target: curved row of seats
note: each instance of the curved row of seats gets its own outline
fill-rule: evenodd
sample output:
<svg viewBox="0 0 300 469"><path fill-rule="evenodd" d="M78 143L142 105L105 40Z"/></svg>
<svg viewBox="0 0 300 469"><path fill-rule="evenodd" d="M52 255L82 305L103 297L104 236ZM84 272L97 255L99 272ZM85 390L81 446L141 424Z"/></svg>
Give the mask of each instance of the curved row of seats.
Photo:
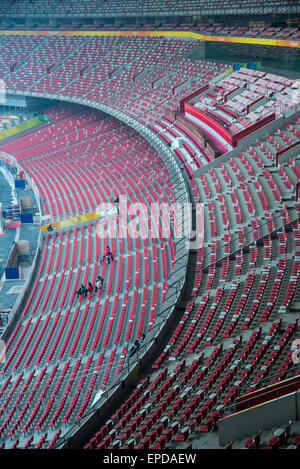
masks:
<svg viewBox="0 0 300 469"><path fill-rule="evenodd" d="M22 313L6 345L6 360L1 369L1 412L0 439L20 447L28 441L31 446L45 447L62 432L62 424L71 424L81 417L99 391L104 390L117 378L123 367L135 339L142 339L152 328L165 300L168 280L174 266L175 246L173 239L175 227L169 227L166 214L158 212L161 204L174 204L173 186L162 160L143 138L120 122L98 111L81 107L61 104L51 109L52 122L8 140L0 149L12 154L36 184L43 200L43 215L49 214L52 220L95 211L99 204L112 201L117 193L127 204L130 234L118 230L121 222L112 215L95 222L88 222L46 235L37 272ZM98 274L104 278L103 288L96 293L77 297L76 292L82 283L86 284L90 281L94 286ZM135 221L140 205L149 211L156 203L159 209L153 221L150 217ZM109 245L115 259L109 264L100 264L100 260ZM39 445L37 431L46 431L47 435Z"/></svg>
<svg viewBox="0 0 300 469"><path fill-rule="evenodd" d="M136 402L136 389L128 400L131 405L122 404L116 413L117 419L112 416L87 444L85 448L187 448L201 444L201 434L217 429L217 423L222 414L223 407L233 404L242 383L244 392L256 389L268 380L268 376L277 375L268 382L274 383L289 376L289 369L294 374L291 357L293 340L299 336L298 319L290 323L285 317L292 302L300 300L297 286L300 272L300 243L299 202L294 201L294 190L299 177L299 156L285 157L283 152L276 167L276 153L298 142L299 121L298 117L288 120L283 126L265 134L243 151L221 159L219 163L205 167L205 161L198 175L192 175L191 181L195 200L205 203L205 242L203 248L198 250L195 281L191 300L164 350L153 365L161 381L161 393L148 392L156 382L156 372L148 377L149 386ZM220 385L208 396L201 393L216 377L212 369L205 381L206 371L199 373L199 379L195 386L195 364L192 360L211 346L220 347L229 339L246 345L239 357L240 365L228 367L240 373L224 374L224 365L219 368ZM181 367L191 379L185 378L167 402L163 398L173 379L173 366L181 360L191 362L191 369L186 365ZM170 147L179 136L172 120L162 127L161 121L155 122L156 130L168 136ZM251 341L241 339L240 332L252 330ZM252 347L255 352L249 361L243 362L242 357L247 357ZM277 339L279 330L282 335L273 350L271 338ZM186 399L187 411L180 412ZM219 400L220 389L225 391ZM170 367L172 371L168 373L165 367ZM188 159L187 153L183 162ZM278 315L282 315L277 323Z"/></svg>
<svg viewBox="0 0 300 469"><path fill-rule="evenodd" d="M168 449L191 447L191 441L196 442L196 438L214 429L225 405L232 403L241 389L247 389L247 382L259 382L258 370L271 356L276 347L280 348L278 355L281 359L290 351L286 343L297 327L297 322L289 324L285 327L281 339L278 341L278 331L281 326L281 320L273 323L264 333L261 328L252 332L249 338L244 340L239 336L226 347L221 343L206 354L200 352L189 359L188 357L161 366L159 371L153 376L147 375L124 403L98 431L85 447L87 449L103 448Z"/></svg>
<svg viewBox="0 0 300 469"><path fill-rule="evenodd" d="M3 75L8 89L16 89L34 93L56 93L63 97L85 99L91 102L99 101L118 110L121 106L123 112L147 125L158 121L162 126L166 111L177 110L180 101L206 84L228 69L228 65L186 58L185 55L192 51L199 44L194 40L169 39L158 37L139 37L129 38L109 36L76 37L34 37L35 45L31 46L31 37L23 38L26 53L23 61L18 62L17 56L13 60L17 65L10 70L6 69ZM194 162L198 167L201 160L206 161L210 158L204 150L198 151ZM191 136L185 131L179 135L187 146L191 143ZM12 60L3 48L3 61ZM9 53L11 37L2 38L3 45L7 40ZM168 140L167 134L161 137ZM58 132L61 126L57 126Z"/></svg>
<svg viewBox="0 0 300 469"><path fill-rule="evenodd" d="M125 418L118 424L108 422L97 436L97 447L156 447L191 442L199 436L197 432L207 432L215 428L224 406L233 403L239 389L236 381L241 381L246 390L255 387L273 371L279 371L279 376L284 377L289 373L291 341L299 334L297 321L284 318L293 299L298 297L297 281L299 277L299 224L299 204L293 203L289 212L283 198L297 181L299 169L297 157L283 158L281 168L274 167L274 155L278 144L284 145L297 136L298 124L297 120L289 122L291 131L284 127L253 145L245 152L238 152L230 158L222 158L219 163L200 168L199 176L189 173L195 201L203 202L206 225L204 246L198 250L195 280L192 298L168 345L154 365L153 369L171 367L170 373L157 370L161 386L160 396L152 400L151 389L156 386L155 374L151 376L134 391L129 403L122 405L116 419ZM32 423L42 429L43 435L39 442L35 436L31 444L43 448L58 442L61 418L66 422L87 405L92 394L91 388L107 383L111 375L118 374L124 358L124 346L119 349L112 347L112 341L123 336L124 312L120 312L122 331L116 328L118 296L114 296L111 307L114 314L100 317L99 336L93 336L93 327L84 328L87 317L94 325L96 312L86 308L66 308L63 323L52 323L52 318L48 319L50 329L59 326L58 342L49 345L52 355L58 351L65 359L68 352L76 352L76 346L89 348L92 340L104 339L108 350L84 363L78 359L74 373L68 374L69 361L65 363L60 380L67 387L61 396L59 387L48 407L44 408L40 404L33 410L25 407L23 416L15 415L19 424L25 414L29 419L26 438L31 438ZM58 165L61 148L68 142L71 148L65 152L67 162L74 159L81 152L89 163L88 171L96 164L104 171L105 162L97 150L85 142L82 149L73 138L72 124L66 135L57 135L51 150L44 141L40 147L45 154L43 158L38 157L39 145L37 141L22 160L22 146L18 149L21 163L28 167L31 175L40 170L43 178L48 168L47 182L57 177L56 172L50 179L51 156ZM5 371L9 373L11 367L21 368L31 358L28 346L34 336L47 334L48 324L36 323L36 311L32 316L29 309L25 313L24 323L18 325L11 344L11 358ZM103 383L98 383L93 377L83 399L82 388L76 379L84 366L101 370ZM43 208L53 217L60 216L56 204L60 197L53 184L45 196L45 201L52 197L53 205L46 203ZM130 183L119 169L115 169L116 159L110 169L111 178L102 177L106 184L112 179L116 187L121 175L128 194L133 194ZM148 176L141 180L143 200L149 204L158 195ZM73 186L72 198L75 214L85 207L75 195L81 193L82 186L69 179L67 194ZM41 308L45 307L52 298L47 298L47 283L55 286L52 275L41 278ZM112 78L109 83L109 92L125 92L126 82ZM143 309L145 292L143 288L140 315L134 326L138 334L142 332L140 318L148 325ZM175 130L172 122L165 127L170 146L178 131L184 136L183 128ZM81 125L74 115L83 143L94 123ZM126 173L130 167L119 153L118 162ZM2 429L5 435L15 411L13 407L11 416L7 408L7 425ZM166 187L168 181L162 180L165 200L173 201ZM166 400L162 399L169 385L175 385L174 392ZM106 102L121 110L121 101L107 98ZM220 369L208 368L220 353ZM140 390L144 391L137 408L133 403ZM153 428L158 417L165 423L166 427ZM77 386L81 389L68 400L67 394ZM27 383L19 374L18 386L27 388ZM36 305L39 288L33 295L30 305ZM185 157L190 158L193 145L185 148ZM198 148L201 163L205 164L205 153ZM143 175L144 150L143 150L139 169ZM91 103L100 97L92 91L90 97ZM109 150L110 132L108 141L103 139L104 148ZM163 168L156 164L159 176L163 178ZM50 433L47 427L48 422L57 426ZM232 356L236 348L242 352L237 358ZM170 266L173 250L170 246L168 261ZM222 341L230 339L232 346L222 345ZM134 255L145 246L141 243L134 251ZM156 122L154 115L143 123ZM109 302L103 302L104 312L109 308ZM67 209L63 214L73 210L68 200ZM253 352L248 363L246 350ZM44 259L51 257L52 245ZM162 278L162 297L165 290L164 278ZM11 440L12 446L25 443ZM141 113L131 114L141 121ZM224 391L219 398L215 396L220 389ZM153 288L152 306L157 291ZM254 216L247 227L248 215ZM177 367L176 356L183 360ZM276 349L276 356L271 353L273 344ZM197 365L204 366L196 375ZM278 331L282 332L282 340L278 340ZM30 420L29 411L33 412L33 421ZM30 150L35 157L30 162ZM150 154L148 168L154 156ZM70 340L75 339L74 351ZM229 362L228 375L224 368ZM243 338L240 334L241 330L246 331ZM152 75L162 81L164 77ZM24 378L33 379L27 373ZM133 319L130 312L128 323ZM109 193L114 194L111 185ZM137 429L136 436L131 433Z"/></svg>
<svg viewBox="0 0 300 469"><path fill-rule="evenodd" d="M263 26L227 26L223 23L205 23L195 23L165 24L161 25L157 24L92 24L40 24L0 24L0 30L24 30L37 31L41 30L50 31L72 31L76 30L91 31L107 31L112 30L117 31L153 31L157 30L180 31L192 31L209 35L231 36L238 37L251 37L262 38L264 37L276 39L277 38L294 40L300 38L300 32L297 24L288 27L274 26L270 23L267 23Z"/></svg>
<svg viewBox="0 0 300 469"><path fill-rule="evenodd" d="M242 68L219 80L215 85L197 97L190 103L196 108L205 113L219 123L229 131L231 135L237 134L269 116L275 112L278 116L284 114L297 104L294 94L294 80L258 70L253 70L246 68Z"/></svg>
<svg viewBox="0 0 300 469"><path fill-rule="evenodd" d="M277 233L277 239L266 235L261 246L254 242L250 247L248 253L238 252L233 260L228 257L224 258L221 265L207 273L203 273L201 277L195 286L194 299L189 305L188 309L170 340L167 347L162 356L178 357L185 353L191 354L195 353L203 347L236 335L239 331L259 327L261 322L267 322L277 317L278 313L285 314L295 294L295 286L299 278L299 224L295 223L292 227L292 232L287 233L283 230Z"/></svg>

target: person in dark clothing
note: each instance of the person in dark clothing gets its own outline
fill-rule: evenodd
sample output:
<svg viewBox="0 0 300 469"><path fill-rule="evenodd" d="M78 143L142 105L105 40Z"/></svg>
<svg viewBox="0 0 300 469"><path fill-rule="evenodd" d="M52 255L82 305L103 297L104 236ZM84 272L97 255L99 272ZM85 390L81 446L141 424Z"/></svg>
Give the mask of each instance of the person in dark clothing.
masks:
<svg viewBox="0 0 300 469"><path fill-rule="evenodd" d="M108 255L107 253L106 260L107 264L111 264L110 263L112 259L111 258L111 253L109 253Z"/></svg>
<svg viewBox="0 0 300 469"><path fill-rule="evenodd" d="M109 247L107 247L106 252L106 257L107 263L109 263L113 260L113 256L111 252Z"/></svg>
<svg viewBox="0 0 300 469"><path fill-rule="evenodd" d="M117 211L118 216L119 214L119 197L120 196L116 195L114 201Z"/></svg>
<svg viewBox="0 0 300 469"><path fill-rule="evenodd" d="M78 290L76 292L78 299L81 295L86 294L86 289L84 284L82 284Z"/></svg>
<svg viewBox="0 0 300 469"><path fill-rule="evenodd" d="M136 338L134 343L131 348L129 353L129 357L130 357L137 351L140 346L140 342L138 338Z"/></svg>
<svg viewBox="0 0 300 469"><path fill-rule="evenodd" d="M137 348L135 349L139 348L140 344L139 339L137 338L134 343L134 346Z"/></svg>

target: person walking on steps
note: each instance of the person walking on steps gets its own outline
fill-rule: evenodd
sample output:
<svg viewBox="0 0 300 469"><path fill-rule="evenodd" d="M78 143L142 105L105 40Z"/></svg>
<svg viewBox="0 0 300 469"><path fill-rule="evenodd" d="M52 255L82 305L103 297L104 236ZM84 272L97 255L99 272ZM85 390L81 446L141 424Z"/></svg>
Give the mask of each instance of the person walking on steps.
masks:
<svg viewBox="0 0 300 469"><path fill-rule="evenodd" d="M95 291L97 294L98 290L101 290L102 289L103 281L104 280L102 276L98 276L96 282L95 287Z"/></svg>
<svg viewBox="0 0 300 469"><path fill-rule="evenodd" d="M109 263L113 260L113 256L110 250L106 253L106 259L108 264L111 264Z"/></svg>

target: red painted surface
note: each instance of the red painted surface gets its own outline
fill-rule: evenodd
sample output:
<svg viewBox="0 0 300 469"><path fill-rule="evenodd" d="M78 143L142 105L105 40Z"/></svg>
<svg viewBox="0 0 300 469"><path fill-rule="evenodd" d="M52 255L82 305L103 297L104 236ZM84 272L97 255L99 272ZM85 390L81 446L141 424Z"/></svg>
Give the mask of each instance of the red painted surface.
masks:
<svg viewBox="0 0 300 469"><path fill-rule="evenodd" d="M223 125L212 118L211 115L214 111L210 111L210 115L206 114L205 112L198 109L187 103L184 103L184 110L204 123L216 132L221 137L228 143L233 147L236 147L239 140L245 137L274 120L275 118L275 112L261 119L252 125L232 135ZM223 119L221 115L219 119ZM228 120L228 126L230 123ZM224 122L225 125L225 119Z"/></svg>
<svg viewBox="0 0 300 469"><path fill-rule="evenodd" d="M220 124L207 115L203 112L190 105L186 102L184 107L186 112L195 117L207 125L221 136L225 141L231 145L232 139L232 135Z"/></svg>
<svg viewBox="0 0 300 469"><path fill-rule="evenodd" d="M300 144L300 140L299 140L295 142L286 147L283 148L276 153L276 156L279 156L293 148L299 145Z"/></svg>

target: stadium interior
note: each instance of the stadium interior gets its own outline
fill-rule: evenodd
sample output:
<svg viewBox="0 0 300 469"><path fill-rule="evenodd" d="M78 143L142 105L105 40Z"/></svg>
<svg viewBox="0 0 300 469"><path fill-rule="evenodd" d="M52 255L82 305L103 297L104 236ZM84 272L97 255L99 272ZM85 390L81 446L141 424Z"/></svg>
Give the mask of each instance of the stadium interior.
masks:
<svg viewBox="0 0 300 469"><path fill-rule="evenodd" d="M295 0L0 0L0 449L108 449L113 450L300 449L300 3Z"/></svg>

